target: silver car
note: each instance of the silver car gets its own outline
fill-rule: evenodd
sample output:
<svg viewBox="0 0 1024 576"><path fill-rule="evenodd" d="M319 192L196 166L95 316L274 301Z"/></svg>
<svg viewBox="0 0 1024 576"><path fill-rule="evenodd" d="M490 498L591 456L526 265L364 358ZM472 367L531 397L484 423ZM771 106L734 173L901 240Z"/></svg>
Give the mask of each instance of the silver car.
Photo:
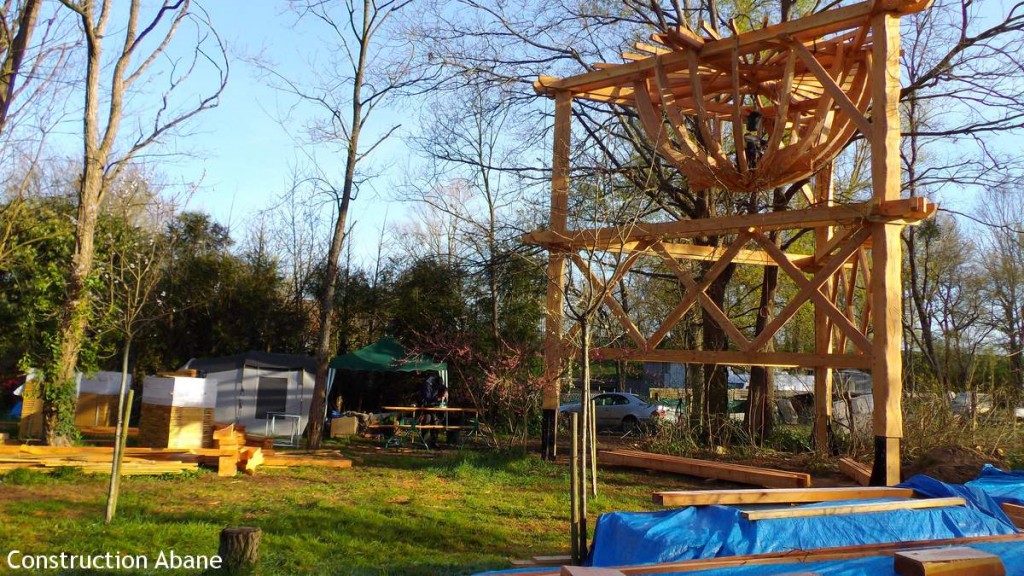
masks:
<svg viewBox="0 0 1024 576"><path fill-rule="evenodd" d="M597 427L602 428L620 427L627 432L633 431L642 424L646 425L658 421L676 422L678 418L677 410L658 404L648 403L634 393L607 392L599 394L593 397L596 405L596 413ZM561 405L560 413L579 413L581 409L581 403L577 402Z"/></svg>

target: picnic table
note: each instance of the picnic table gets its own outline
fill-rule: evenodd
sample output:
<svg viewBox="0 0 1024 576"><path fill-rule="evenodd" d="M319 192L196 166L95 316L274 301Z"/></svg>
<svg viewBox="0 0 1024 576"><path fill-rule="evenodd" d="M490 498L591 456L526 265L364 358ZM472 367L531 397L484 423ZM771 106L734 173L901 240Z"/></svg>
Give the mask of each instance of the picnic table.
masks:
<svg viewBox="0 0 1024 576"><path fill-rule="evenodd" d="M458 448L462 448L468 438L476 436L482 436L477 408L447 407L386 406L380 409L384 412L392 412L396 414L394 423L373 425L372 428L394 432L385 439L385 447L400 446L407 442L415 446L422 446L426 449L430 449L425 432L435 432L457 433L459 438ZM424 423L426 415L437 415L432 419L433 423Z"/></svg>

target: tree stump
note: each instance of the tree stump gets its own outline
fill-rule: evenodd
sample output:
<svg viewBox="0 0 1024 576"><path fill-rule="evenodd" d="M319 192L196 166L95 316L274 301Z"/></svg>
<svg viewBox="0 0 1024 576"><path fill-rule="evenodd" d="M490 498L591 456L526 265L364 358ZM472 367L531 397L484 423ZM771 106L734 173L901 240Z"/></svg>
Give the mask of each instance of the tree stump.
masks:
<svg viewBox="0 0 1024 576"><path fill-rule="evenodd" d="M218 555L221 559L223 568L230 572L248 569L252 567L257 563L259 556L259 549L262 533L261 528L251 527L227 527L221 530Z"/></svg>

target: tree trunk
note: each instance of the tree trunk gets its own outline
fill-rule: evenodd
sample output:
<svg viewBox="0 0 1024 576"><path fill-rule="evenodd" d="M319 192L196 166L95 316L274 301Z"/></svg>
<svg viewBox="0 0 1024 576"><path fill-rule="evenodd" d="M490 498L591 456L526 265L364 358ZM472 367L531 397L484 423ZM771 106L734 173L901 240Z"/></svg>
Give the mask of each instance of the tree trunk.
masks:
<svg viewBox="0 0 1024 576"><path fill-rule="evenodd" d="M747 430L752 442L756 445L761 445L770 434L774 423L774 370L764 366L752 366L750 373L748 403L746 417ZM761 334L774 314L774 305L778 284L778 267L768 266L763 269L759 311L755 324L755 334ZM773 351L773 342L769 339L765 351Z"/></svg>
<svg viewBox="0 0 1024 576"><path fill-rule="evenodd" d="M132 400L127 386L131 336L126 337L122 358L122 370L118 401L118 415L115 432L114 449L105 513L105 523L109 524L113 519L116 512L117 501L119 493L121 464L123 457L124 442L127 437L127 429L129 424L131 405Z"/></svg>
<svg viewBox="0 0 1024 576"><path fill-rule="evenodd" d="M262 532L260 528L250 527L226 527L220 533L218 555L222 562L222 567L229 573L250 568L256 565L258 561Z"/></svg>
<svg viewBox="0 0 1024 576"><path fill-rule="evenodd" d="M78 215L75 236L75 248L64 301L61 311L57 337L58 346L52 374L44 383L44 418L46 442L50 445L69 445L76 432L74 421L76 397L74 384L79 356L84 340L89 317L91 297L87 283L93 269L95 248L94 238L98 221L99 199L103 184L101 167L89 162L82 177Z"/></svg>
<svg viewBox="0 0 1024 576"><path fill-rule="evenodd" d="M707 428L702 435L710 445L719 445L727 443L728 399L728 376L726 367L712 364L705 364L703 370L706 421ZM728 340L724 331L706 311L702 308L703 338L703 351L719 351L728 349ZM722 274L709 286L707 293L710 299L721 308L725 308L724 304L726 289L735 268L735 264L730 264Z"/></svg>
<svg viewBox="0 0 1024 576"><path fill-rule="evenodd" d="M325 287L320 299L320 322L316 348L317 370L307 427L309 449L319 449L322 438L327 399L326 395L328 366L332 352L332 335L333 305L342 246L344 241L349 205L351 201L356 169L359 157L358 148L363 119L363 105L361 94L371 34L369 27L369 0L364 0L362 30L359 55L355 66L352 90L352 102L351 119L342 192L337 204L338 211L327 261Z"/></svg>

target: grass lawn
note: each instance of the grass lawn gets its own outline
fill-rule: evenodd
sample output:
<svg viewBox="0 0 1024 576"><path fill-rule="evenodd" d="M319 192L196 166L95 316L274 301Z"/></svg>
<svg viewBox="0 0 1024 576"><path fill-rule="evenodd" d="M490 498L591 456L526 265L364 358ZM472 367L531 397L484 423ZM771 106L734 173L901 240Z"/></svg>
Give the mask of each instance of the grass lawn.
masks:
<svg viewBox="0 0 1024 576"><path fill-rule="evenodd" d="M220 529L227 526L256 526L264 530L258 574L374 574L413 575L464 574L508 567L511 559L568 552L568 475L565 466L545 462L532 455L491 451L467 451L430 454L383 452L361 443L342 450L356 461L352 469L262 469L253 477L221 478L211 471L183 477L125 477L117 517L110 527L102 524L106 477L69 474L45 475L20 471L0 478L0 573L7 569L7 551L17 549L27 554L99 554L110 552L147 555L152 563L160 551L191 555L215 555ZM591 529L598 514L611 510L651 510L650 493L654 488L692 488L696 486L669 476L627 471L600 471L598 497L591 500Z"/></svg>

